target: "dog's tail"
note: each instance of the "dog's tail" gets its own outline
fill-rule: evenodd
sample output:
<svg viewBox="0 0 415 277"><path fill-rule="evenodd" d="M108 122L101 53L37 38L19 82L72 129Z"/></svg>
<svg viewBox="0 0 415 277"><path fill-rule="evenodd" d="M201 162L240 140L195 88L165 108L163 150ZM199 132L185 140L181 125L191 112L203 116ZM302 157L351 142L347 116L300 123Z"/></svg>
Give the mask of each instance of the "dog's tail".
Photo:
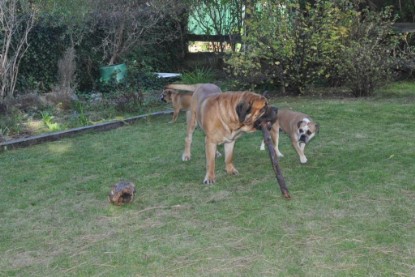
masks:
<svg viewBox="0 0 415 277"><path fill-rule="evenodd" d="M196 84L192 85L182 84L169 84L165 86L164 89L170 89L181 90L194 92L197 89L198 85Z"/></svg>

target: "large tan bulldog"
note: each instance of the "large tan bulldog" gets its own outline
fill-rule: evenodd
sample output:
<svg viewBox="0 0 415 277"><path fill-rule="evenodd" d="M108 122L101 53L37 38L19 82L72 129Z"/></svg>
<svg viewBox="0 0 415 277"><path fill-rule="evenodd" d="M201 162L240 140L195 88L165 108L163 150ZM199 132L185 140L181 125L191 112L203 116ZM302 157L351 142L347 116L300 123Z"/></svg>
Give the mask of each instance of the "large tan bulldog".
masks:
<svg viewBox="0 0 415 277"><path fill-rule="evenodd" d="M296 151L299 156L301 164L307 163L307 159L304 153L305 146L319 131L319 125L313 121L309 115L303 113L285 109L279 109L277 115L277 121L272 125L271 134L272 139L274 143L275 149L279 157L283 157L283 155L279 150L278 146L279 142L279 130L280 128L289 135L293 147ZM262 142L260 149L265 151L264 142Z"/></svg>
<svg viewBox="0 0 415 277"><path fill-rule="evenodd" d="M196 126L198 124L205 134L206 170L206 174L203 183L208 184L215 183L216 179L215 172L215 154L217 149L217 145L224 144L225 160L226 172L235 176L238 172L233 163L233 152L236 139L246 132L254 132L259 125L256 123L270 108L265 97L255 93L246 91L242 92L230 92L222 93L220 88L213 84L203 84L191 85L171 84L165 88L194 91L191 101L190 115L187 126L187 133L185 141L185 148L182 157L183 162L191 159L191 150L192 136Z"/></svg>

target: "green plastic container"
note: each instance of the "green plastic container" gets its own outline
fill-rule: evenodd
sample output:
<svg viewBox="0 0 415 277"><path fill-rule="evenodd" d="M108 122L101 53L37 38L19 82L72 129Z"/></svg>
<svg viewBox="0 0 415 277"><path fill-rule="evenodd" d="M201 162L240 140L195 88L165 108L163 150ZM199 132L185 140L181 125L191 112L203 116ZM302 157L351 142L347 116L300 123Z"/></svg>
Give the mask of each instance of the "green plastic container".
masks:
<svg viewBox="0 0 415 277"><path fill-rule="evenodd" d="M127 68L126 64L119 64L117 65L113 65L100 67L100 81L104 83L108 83L114 77L117 83L121 82L126 76L127 74Z"/></svg>

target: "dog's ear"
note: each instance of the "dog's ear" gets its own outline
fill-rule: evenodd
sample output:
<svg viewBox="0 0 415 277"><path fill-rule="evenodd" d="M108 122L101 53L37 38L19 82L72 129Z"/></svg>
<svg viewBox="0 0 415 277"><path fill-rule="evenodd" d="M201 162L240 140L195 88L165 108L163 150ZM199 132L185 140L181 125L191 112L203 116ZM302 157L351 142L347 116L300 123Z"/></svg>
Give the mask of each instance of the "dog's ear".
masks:
<svg viewBox="0 0 415 277"><path fill-rule="evenodd" d="M251 104L245 101L241 101L236 107L236 112L238 116L239 120L241 123L245 121L246 117L251 111Z"/></svg>
<svg viewBox="0 0 415 277"><path fill-rule="evenodd" d="M278 108L274 106L271 106L272 111L275 113L275 122L278 118Z"/></svg>
<svg viewBox="0 0 415 277"><path fill-rule="evenodd" d="M277 121L278 117L278 108L276 107L271 106L267 106L264 114L254 122L254 126L257 130L261 130L262 126L260 126L264 123L266 123L269 130L271 130L273 124Z"/></svg>
<svg viewBox="0 0 415 277"><path fill-rule="evenodd" d="M275 123L278 117L278 108L273 106L267 106L267 107L264 114L262 115L260 119L264 121L264 120L269 122L271 125Z"/></svg>
<svg viewBox="0 0 415 277"><path fill-rule="evenodd" d="M269 99L269 94L268 96L269 92L270 91L266 90L262 93L262 97L263 96L267 99Z"/></svg>

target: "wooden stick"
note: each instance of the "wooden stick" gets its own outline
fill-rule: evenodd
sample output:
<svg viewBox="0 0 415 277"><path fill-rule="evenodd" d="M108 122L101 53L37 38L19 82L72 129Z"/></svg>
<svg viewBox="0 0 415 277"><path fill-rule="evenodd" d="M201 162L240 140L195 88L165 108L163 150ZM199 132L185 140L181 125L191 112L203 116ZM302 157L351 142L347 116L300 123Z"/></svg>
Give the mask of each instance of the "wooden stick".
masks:
<svg viewBox="0 0 415 277"><path fill-rule="evenodd" d="M267 146L273 169L276 175L276 178L280 187L280 189L282 193L286 199L291 199L291 197L288 190L278 162L278 158L272 141L270 133L267 127L267 123L262 121L261 126L261 127L263 134L265 145Z"/></svg>

